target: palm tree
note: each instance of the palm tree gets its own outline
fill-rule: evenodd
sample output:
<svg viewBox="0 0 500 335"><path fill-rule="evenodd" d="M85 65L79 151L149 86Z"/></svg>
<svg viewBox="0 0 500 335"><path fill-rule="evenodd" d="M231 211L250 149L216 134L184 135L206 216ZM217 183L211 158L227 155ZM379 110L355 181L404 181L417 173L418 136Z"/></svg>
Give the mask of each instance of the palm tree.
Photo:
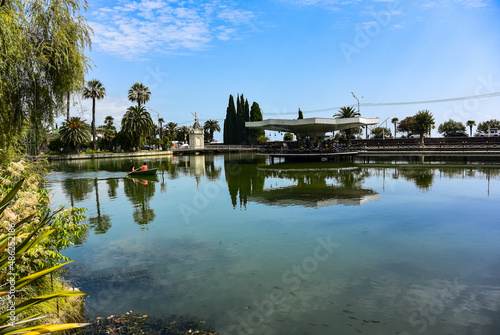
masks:
<svg viewBox="0 0 500 335"><path fill-rule="evenodd" d="M61 139L66 145L74 149L78 152L78 147L83 144L89 141L91 136L90 129L89 125L84 122L86 121L78 117L71 117L69 121L64 121L60 129L60 133Z"/></svg>
<svg viewBox="0 0 500 335"><path fill-rule="evenodd" d="M166 126L167 131L168 129L168 135L170 140L174 140L175 136L176 138L178 124L174 122L169 122Z"/></svg>
<svg viewBox="0 0 500 335"><path fill-rule="evenodd" d="M130 138L137 148L140 148L141 141L141 137L150 135L154 125L149 112L145 108L141 106L130 106L127 110L122 120L122 131Z"/></svg>
<svg viewBox="0 0 500 335"><path fill-rule="evenodd" d="M341 107L337 113L332 116L337 119L346 118L350 118L359 117L360 115L359 111L356 111L355 108L351 107ZM345 129L345 133L347 138L348 144L351 138L352 130L353 129Z"/></svg>
<svg viewBox="0 0 500 335"><path fill-rule="evenodd" d="M337 113L332 116L337 119L344 118L350 118L359 117L361 114L353 107L341 107Z"/></svg>
<svg viewBox="0 0 500 335"><path fill-rule="evenodd" d="M217 120L207 120L204 124L204 128L209 132L209 136L210 142L213 141L213 136L215 131L220 132L221 130L219 123Z"/></svg>
<svg viewBox="0 0 500 335"><path fill-rule="evenodd" d="M106 94L106 90L100 81L96 79L93 79L87 82L87 86L83 90L83 98L87 99L91 98L93 103L92 106L92 123L91 125L92 129L92 133L93 149L96 150L96 146L95 123L95 100L97 99L99 100L104 98Z"/></svg>
<svg viewBox="0 0 500 335"><path fill-rule="evenodd" d="M394 126L394 131L395 129L394 138L398 137L396 136L397 132L397 124L399 120L397 117L394 117L391 121L392 124L393 122Z"/></svg>
<svg viewBox="0 0 500 335"><path fill-rule="evenodd" d="M470 129L470 135L472 138L473 133L472 135L472 127L475 126L476 126L476 122L472 120L468 120L466 123L466 127L467 125Z"/></svg>
<svg viewBox="0 0 500 335"><path fill-rule="evenodd" d="M162 124L166 121L162 118L160 118L158 119L159 127L159 131L160 141L162 138Z"/></svg>
<svg viewBox="0 0 500 335"><path fill-rule="evenodd" d="M142 83L137 82L129 89L128 94L128 99L133 102L137 102L138 106L139 107L140 107L145 103L149 101L151 93L149 87L144 86Z"/></svg>

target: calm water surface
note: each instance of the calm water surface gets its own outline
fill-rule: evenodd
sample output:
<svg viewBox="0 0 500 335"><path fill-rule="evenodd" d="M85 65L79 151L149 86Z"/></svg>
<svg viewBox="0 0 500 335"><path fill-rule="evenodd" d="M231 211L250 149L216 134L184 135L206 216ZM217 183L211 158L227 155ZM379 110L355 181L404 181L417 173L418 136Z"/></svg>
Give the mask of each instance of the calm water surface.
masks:
<svg viewBox="0 0 500 335"><path fill-rule="evenodd" d="M499 215L500 193L500 169L463 166L392 166L316 164L270 165L243 155L185 156L148 159L148 166L161 169L156 180L136 180L122 177L134 162L137 167L143 161L124 159L57 163L48 181L55 205L86 207L90 230L82 243L64 252L76 261L70 276L82 290L89 292L87 306L90 316L106 316L131 310L148 315L194 315L214 325L219 334L497 334L500 327L500 232Z"/></svg>

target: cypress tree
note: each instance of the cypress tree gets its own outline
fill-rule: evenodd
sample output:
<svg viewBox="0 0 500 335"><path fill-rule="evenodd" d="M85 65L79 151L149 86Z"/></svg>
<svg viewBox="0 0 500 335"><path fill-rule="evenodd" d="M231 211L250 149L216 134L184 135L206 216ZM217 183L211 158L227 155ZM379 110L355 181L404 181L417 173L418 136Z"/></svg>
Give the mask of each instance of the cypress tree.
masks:
<svg viewBox="0 0 500 335"><path fill-rule="evenodd" d="M303 119L304 117L303 118L303 113L300 109L299 107L298 114L298 119Z"/></svg>
<svg viewBox="0 0 500 335"><path fill-rule="evenodd" d="M250 120L248 121L262 121L263 117L259 104L255 102L253 102L253 103L250 110ZM254 144L258 142L257 141L256 139L260 136L265 135L265 131L264 130L260 130L250 129L249 132L250 143Z"/></svg>
<svg viewBox="0 0 500 335"><path fill-rule="evenodd" d="M245 122L248 122L250 119L250 109L249 104L247 98L245 101L244 109L244 113L243 128L244 140L245 144L248 144L249 142L249 129L245 126Z"/></svg>
<svg viewBox="0 0 500 335"><path fill-rule="evenodd" d="M237 144L243 144L244 140L245 140L244 135L244 106L245 106L243 93L240 97L240 95L238 95L237 102L237 111L236 113L237 117L236 121L237 123L236 127L237 131L236 136L236 140Z"/></svg>
<svg viewBox="0 0 500 335"><path fill-rule="evenodd" d="M237 131L236 126L237 126L236 121L236 111L234 102L234 98L230 94L228 106L226 112L226 117L224 121L224 144L236 144L236 132Z"/></svg>

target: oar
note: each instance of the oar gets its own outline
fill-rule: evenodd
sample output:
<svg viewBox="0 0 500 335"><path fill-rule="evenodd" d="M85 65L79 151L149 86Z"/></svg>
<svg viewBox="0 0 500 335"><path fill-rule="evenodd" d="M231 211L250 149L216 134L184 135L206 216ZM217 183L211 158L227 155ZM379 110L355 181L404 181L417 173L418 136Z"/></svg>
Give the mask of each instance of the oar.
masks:
<svg viewBox="0 0 500 335"><path fill-rule="evenodd" d="M141 169L141 167L140 167L136 169L127 173L125 177L129 176L132 172L135 172Z"/></svg>

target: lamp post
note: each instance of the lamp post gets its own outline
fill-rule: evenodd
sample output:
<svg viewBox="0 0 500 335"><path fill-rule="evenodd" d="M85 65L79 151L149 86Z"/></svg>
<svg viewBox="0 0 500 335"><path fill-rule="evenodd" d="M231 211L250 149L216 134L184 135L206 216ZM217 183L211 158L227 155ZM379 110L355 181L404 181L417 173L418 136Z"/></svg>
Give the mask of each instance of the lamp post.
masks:
<svg viewBox="0 0 500 335"><path fill-rule="evenodd" d="M356 100L357 100L358 104L358 111L359 115L361 115L360 112L360 99L358 99L356 95L352 92L351 93ZM367 139L368 139L368 127L366 124L366 130L365 134ZM365 97L363 96L362 96L361 99Z"/></svg>

